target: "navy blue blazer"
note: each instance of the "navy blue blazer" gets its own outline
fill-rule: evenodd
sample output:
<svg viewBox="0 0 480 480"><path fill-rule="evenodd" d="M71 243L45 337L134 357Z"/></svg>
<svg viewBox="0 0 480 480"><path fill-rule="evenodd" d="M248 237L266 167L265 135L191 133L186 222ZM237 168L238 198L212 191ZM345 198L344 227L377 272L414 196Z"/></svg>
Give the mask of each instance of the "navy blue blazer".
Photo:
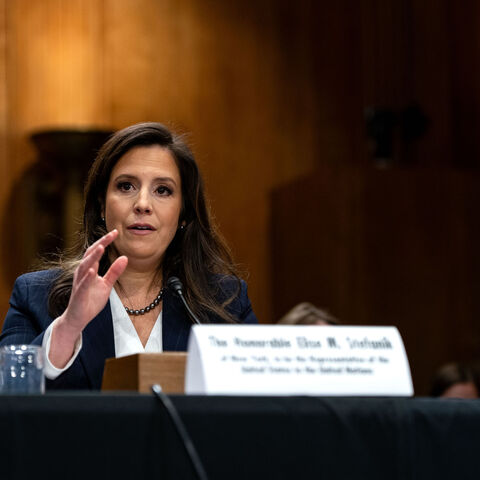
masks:
<svg viewBox="0 0 480 480"><path fill-rule="evenodd" d="M44 270L22 275L16 279L10 300L10 304L0 337L0 346L11 344L42 344L44 333L53 320L48 312L47 299L51 284L58 272L57 270ZM85 328L82 335L82 349L70 368L54 380L47 380L46 384L47 388L66 389L101 389L105 359L115 357L114 336L110 301L105 307ZM180 300L167 289L164 293L162 319L162 338L164 351L186 351L189 333L192 324ZM241 280L241 291L228 308L229 312L237 318L240 323L258 323L251 306L245 282ZM231 292L235 282L232 278L223 277L221 284L226 295ZM212 318L210 323L223 323L221 319Z"/></svg>

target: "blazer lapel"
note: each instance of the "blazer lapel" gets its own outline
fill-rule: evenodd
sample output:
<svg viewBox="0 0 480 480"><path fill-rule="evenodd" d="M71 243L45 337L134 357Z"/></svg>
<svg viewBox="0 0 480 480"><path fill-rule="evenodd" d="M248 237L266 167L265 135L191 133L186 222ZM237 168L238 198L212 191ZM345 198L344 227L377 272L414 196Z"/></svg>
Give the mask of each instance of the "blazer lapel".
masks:
<svg viewBox="0 0 480 480"><path fill-rule="evenodd" d="M162 339L164 351L187 351L188 339L191 326L191 322L180 299L167 289L164 293L162 319Z"/></svg>
<svg viewBox="0 0 480 480"><path fill-rule="evenodd" d="M102 381L105 359L115 357L113 325L110 304L109 300L105 307L87 326L84 330L82 340L83 344L79 356L93 389L100 389Z"/></svg>

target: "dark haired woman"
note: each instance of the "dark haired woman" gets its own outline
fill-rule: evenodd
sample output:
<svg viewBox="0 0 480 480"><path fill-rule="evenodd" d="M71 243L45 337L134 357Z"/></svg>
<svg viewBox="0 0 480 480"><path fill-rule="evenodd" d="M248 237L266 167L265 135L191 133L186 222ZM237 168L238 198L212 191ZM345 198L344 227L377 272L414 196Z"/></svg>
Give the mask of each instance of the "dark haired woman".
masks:
<svg viewBox="0 0 480 480"><path fill-rule="evenodd" d="M86 185L83 227L77 254L45 270L22 275L15 284L0 340L0 345L27 343L44 345L47 355L46 370L47 388L100 389L105 358L142 352L179 351L186 350L191 321L179 299L165 287L167 279L175 275L183 282L186 298L192 310L204 323L257 323L248 298L245 283L238 279L227 248L214 230L205 201L203 183L192 153L180 137L171 134L167 128L157 123L144 123L128 127L114 134L101 149L90 171Z"/></svg>

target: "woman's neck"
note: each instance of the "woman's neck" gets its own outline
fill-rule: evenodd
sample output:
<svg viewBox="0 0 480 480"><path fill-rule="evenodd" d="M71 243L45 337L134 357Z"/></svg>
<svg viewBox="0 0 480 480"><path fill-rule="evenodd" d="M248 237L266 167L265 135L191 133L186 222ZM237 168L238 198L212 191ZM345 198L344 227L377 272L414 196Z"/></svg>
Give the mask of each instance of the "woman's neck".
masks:
<svg viewBox="0 0 480 480"><path fill-rule="evenodd" d="M162 285L162 276L158 269L137 269L129 264L117 282L119 284L120 290L124 292L127 296L142 294L146 295L153 291L158 291Z"/></svg>

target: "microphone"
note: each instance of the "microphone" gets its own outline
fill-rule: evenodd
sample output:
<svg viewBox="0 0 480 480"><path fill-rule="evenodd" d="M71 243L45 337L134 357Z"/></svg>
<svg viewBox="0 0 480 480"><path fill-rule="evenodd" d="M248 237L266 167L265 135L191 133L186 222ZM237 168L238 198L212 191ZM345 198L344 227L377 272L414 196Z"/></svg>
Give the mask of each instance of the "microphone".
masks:
<svg viewBox="0 0 480 480"><path fill-rule="evenodd" d="M182 301L187 311L193 322L197 324L202 324L197 317L190 308L187 303L183 293L183 287L182 283L178 277L173 276L168 279L167 283L167 287L173 291Z"/></svg>

